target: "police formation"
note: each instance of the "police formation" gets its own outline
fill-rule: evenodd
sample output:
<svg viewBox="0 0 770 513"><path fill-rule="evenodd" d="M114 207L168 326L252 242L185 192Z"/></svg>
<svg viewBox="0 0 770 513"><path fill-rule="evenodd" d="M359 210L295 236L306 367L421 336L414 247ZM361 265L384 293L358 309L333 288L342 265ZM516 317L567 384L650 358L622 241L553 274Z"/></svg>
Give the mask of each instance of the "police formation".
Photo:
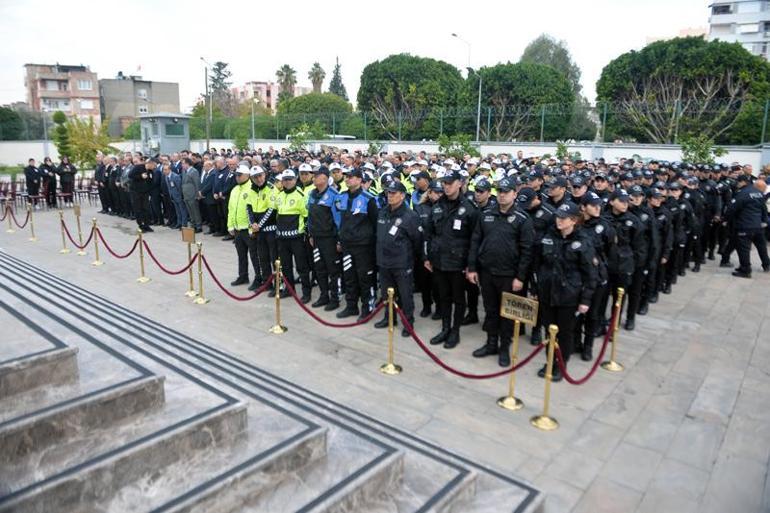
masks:
<svg viewBox="0 0 770 513"><path fill-rule="evenodd" d="M608 332L611 299L620 287L627 291L619 324L633 331L637 315L645 315L661 294L670 294L679 279L720 255L720 267L729 267L731 253L737 250L739 262L733 276L751 278L751 244L757 248L764 272L770 271L766 247L767 210L764 178L754 179L749 167L624 159L613 163L530 158L497 155L480 160L467 156L459 161L437 155L399 153L370 156L331 149L316 153L270 150L241 154L213 150L202 155L187 152L150 159L136 154L104 158L95 171L104 213L135 219L142 231L152 231L151 225L190 226L235 243L239 269L232 286L247 285L254 291L272 275L272 263L279 257L288 282L301 284L301 301L336 314L337 318L366 318L389 288L396 290L396 300L411 325L416 324L415 296L421 300L419 317L441 320L441 328L429 341L450 350L461 343L461 326L478 323L479 295L483 303L485 341L471 353L475 357L497 356L500 366L509 367L513 322L499 316L502 292L510 292L539 300L539 320L529 333L532 345L540 344L544 326L558 325L560 350L566 363L575 352L585 361L592 361L594 340ZM388 327L387 316L375 323L376 328ZM557 366L553 381L563 379Z"/></svg>

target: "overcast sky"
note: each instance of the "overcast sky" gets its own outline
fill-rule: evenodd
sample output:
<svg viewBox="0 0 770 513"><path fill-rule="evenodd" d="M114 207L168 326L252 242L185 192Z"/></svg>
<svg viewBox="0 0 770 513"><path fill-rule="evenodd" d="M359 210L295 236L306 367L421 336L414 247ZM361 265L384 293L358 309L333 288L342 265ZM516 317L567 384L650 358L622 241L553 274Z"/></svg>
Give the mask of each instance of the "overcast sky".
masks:
<svg viewBox="0 0 770 513"><path fill-rule="evenodd" d="M220 0L215 2L167 1L0 0L0 29L5 43L0 48L0 104L25 100L24 63L85 64L101 78L114 78L118 71L140 75L149 80L179 82L181 110L189 110L204 87L202 56L211 63L220 60L230 63L234 86L250 80L275 80L275 71L286 62L298 72L298 85L311 85L306 75L315 60L327 71L326 90L338 55L348 96L355 102L361 71L368 63L401 52L444 60L464 70L468 60L467 46L449 35L454 31L471 43L472 67L518 60L527 44L543 32L565 41L582 72L582 85L589 100L594 101L596 82L605 63L629 50L643 48L648 37L674 37L680 29L708 26L708 1L694 0L513 1L427 2L397 0L373 2L296 0L271 2Z"/></svg>

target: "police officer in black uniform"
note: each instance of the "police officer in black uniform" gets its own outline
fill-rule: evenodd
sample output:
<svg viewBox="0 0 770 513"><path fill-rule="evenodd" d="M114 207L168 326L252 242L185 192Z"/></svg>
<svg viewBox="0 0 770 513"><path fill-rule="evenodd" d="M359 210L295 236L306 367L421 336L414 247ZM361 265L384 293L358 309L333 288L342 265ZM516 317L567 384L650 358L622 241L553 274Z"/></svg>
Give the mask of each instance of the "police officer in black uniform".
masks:
<svg viewBox="0 0 770 513"><path fill-rule="evenodd" d="M499 366L506 367L510 365L509 345L512 337L512 321L500 317L499 313L502 292L521 291L527 281L531 263L534 238L534 228L529 215L516 207L515 201L516 195L513 183L504 177L498 184L498 197L497 204L482 211L472 235L468 264L467 280L475 284L480 284L485 312L483 329L487 334L486 344L473 352L474 358L497 354Z"/></svg>
<svg viewBox="0 0 770 513"><path fill-rule="evenodd" d="M656 303L658 299L658 292L662 290L666 267L670 260L673 243L672 214L664 205L664 191L653 186L647 193L647 201L656 219L656 226L660 243L658 254L653 256L656 263L654 270L648 274L642 295L642 302L638 312L641 316L647 313L649 303Z"/></svg>
<svg viewBox="0 0 770 513"><path fill-rule="evenodd" d="M554 217L554 209L547 203L542 201L541 195L535 190L529 187L524 187L519 192L519 197L523 196L532 196L527 210L533 222L533 227L535 231L535 246L534 251L536 252L542 239L555 224ZM532 328L530 343L535 346L541 342L542 332L541 312L539 310L537 323ZM536 291L535 272L534 268L529 272L530 280L528 287Z"/></svg>
<svg viewBox="0 0 770 513"><path fill-rule="evenodd" d="M334 206L338 192L329 185L330 170L325 166L321 166L313 171L313 187L308 187L308 214L307 229L309 237L309 243L312 248L313 265L320 292L319 298L310 306L317 307L325 306L325 311L336 310L339 306L339 294L341 271L341 256L338 250L338 236L339 214Z"/></svg>
<svg viewBox="0 0 770 513"><path fill-rule="evenodd" d="M448 171L442 178L445 193L434 206L427 224L426 236L428 243L428 258L425 262L426 268L433 272L438 285L440 306L442 317L442 330L429 341L434 345L444 343L444 347L450 349L460 343L459 329L464 318L466 306L464 273L467 267L471 236L478 217L478 211L462 194L462 176L459 171Z"/></svg>
<svg viewBox="0 0 770 513"><path fill-rule="evenodd" d="M394 288L397 295L397 302L411 326L414 326L413 269L416 258L421 264L424 260L422 238L423 230L419 216L407 206L405 200L407 192L406 187L398 181L393 181L386 190L388 204L380 210L377 227L376 257L379 273L382 298L386 300L388 288ZM387 309L383 318L375 324L375 328L384 328L388 326L388 314ZM407 337L411 334L405 325L402 330L402 336Z"/></svg>
<svg viewBox="0 0 770 513"><path fill-rule="evenodd" d="M738 190L726 210L726 216L732 223L735 233L736 247L739 259L739 267L731 274L736 277L751 278L751 265L750 254L752 242L756 248L759 254L764 272L770 272L770 259L767 252L767 243L764 236L764 229L768 223L768 214L763 194L752 185L752 179L749 175L743 174L736 179Z"/></svg>
<svg viewBox="0 0 770 513"><path fill-rule="evenodd" d="M436 320L441 318L438 300L437 285L433 279L432 273L425 268L420 261L420 265L415 265L415 281L417 289L421 296L422 300L422 308L420 312L420 317L425 318L431 316L434 301L436 305L436 311L432 318ZM421 225L424 233L427 228L433 206L440 198L443 193L443 189L442 184L438 181L430 181L427 192L423 194L417 204L412 204L413 208L420 218ZM424 239L423 246L423 254L427 253Z"/></svg>

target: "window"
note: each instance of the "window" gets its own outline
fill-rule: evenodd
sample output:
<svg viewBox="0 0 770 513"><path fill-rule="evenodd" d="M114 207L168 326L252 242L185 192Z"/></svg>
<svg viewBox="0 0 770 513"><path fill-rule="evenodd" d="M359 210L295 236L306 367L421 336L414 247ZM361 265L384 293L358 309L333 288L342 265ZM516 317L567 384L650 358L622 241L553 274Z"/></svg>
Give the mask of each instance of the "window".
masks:
<svg viewBox="0 0 770 513"><path fill-rule="evenodd" d="M184 136L184 125L180 124L167 123L165 126L165 136Z"/></svg>
<svg viewBox="0 0 770 513"><path fill-rule="evenodd" d="M80 100L80 108L82 109L89 110L94 108L94 104L92 100Z"/></svg>
<svg viewBox="0 0 770 513"><path fill-rule="evenodd" d="M147 99L147 90L145 89L138 89L137 91L137 95L138 97L143 99Z"/></svg>
<svg viewBox="0 0 770 513"><path fill-rule="evenodd" d="M59 82L55 80L47 80L43 83L45 83L45 89L51 91L58 91L59 89Z"/></svg>
<svg viewBox="0 0 770 513"><path fill-rule="evenodd" d="M725 14L731 14L732 12L731 5L729 4L723 4L719 5L714 5L712 8L712 14L714 15Z"/></svg>
<svg viewBox="0 0 770 513"><path fill-rule="evenodd" d="M92 90L92 81L90 80L78 80L77 82L78 90Z"/></svg>
<svg viewBox="0 0 770 513"><path fill-rule="evenodd" d="M148 106L146 105L140 105L139 104L138 109L139 114L147 114L149 113Z"/></svg>
<svg viewBox="0 0 770 513"><path fill-rule="evenodd" d="M755 33L759 31L759 24L757 23L751 23L747 24L744 24L738 25L738 32L742 34L753 33Z"/></svg>
<svg viewBox="0 0 770 513"><path fill-rule="evenodd" d="M50 111L59 110L64 110L68 111L70 109L70 105L68 100L59 100L47 99L42 102L43 108Z"/></svg>
<svg viewBox="0 0 770 513"><path fill-rule="evenodd" d="M62 91L69 91L68 82L65 81L61 81L60 83L59 81L59 90Z"/></svg>
<svg viewBox="0 0 770 513"><path fill-rule="evenodd" d="M754 13L759 13L762 9L762 1L748 1L746 2L738 2L736 6L736 11L741 14Z"/></svg>

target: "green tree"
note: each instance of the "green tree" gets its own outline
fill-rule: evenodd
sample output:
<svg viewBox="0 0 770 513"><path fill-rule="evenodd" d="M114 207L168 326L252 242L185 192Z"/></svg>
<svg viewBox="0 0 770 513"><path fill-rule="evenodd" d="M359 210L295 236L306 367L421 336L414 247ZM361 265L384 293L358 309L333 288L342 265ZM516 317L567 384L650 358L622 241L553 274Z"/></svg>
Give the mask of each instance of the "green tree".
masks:
<svg viewBox="0 0 770 513"><path fill-rule="evenodd" d="M276 72L276 77L280 88L280 92L278 98L278 102L279 104L286 100L294 97L294 88L296 84L296 72L289 64L283 64Z"/></svg>
<svg viewBox="0 0 770 513"><path fill-rule="evenodd" d="M369 64L363 69L357 101L359 110L371 113L372 120L379 129L373 136L377 137L381 134L393 138L401 134L402 139L417 137L435 138L439 135L441 110L456 106L463 81L459 71L453 66L445 62L406 54L397 54Z"/></svg>
<svg viewBox="0 0 770 513"><path fill-rule="evenodd" d="M212 107L217 108L228 115L233 115L232 111L234 107L235 102L230 90L232 83L230 80L232 74L229 68L229 63L218 61L214 63L209 80L209 85L213 103Z"/></svg>
<svg viewBox="0 0 770 513"><path fill-rule="evenodd" d="M72 153L70 145L70 139L67 124L67 116L61 111L56 111L53 116L53 120L55 124L53 139L55 145L60 156L65 156L72 157Z"/></svg>
<svg viewBox="0 0 770 513"><path fill-rule="evenodd" d="M721 156L727 153L725 149L714 145L714 141L703 134L695 136L684 136L681 141L681 148L684 161L694 163L713 164L715 161L715 157Z"/></svg>
<svg viewBox="0 0 770 513"><path fill-rule="evenodd" d="M335 66L333 72L332 78L330 82L328 92L336 95L342 98L347 101L349 100L341 75L341 67L339 63L339 59L336 57Z"/></svg>
<svg viewBox="0 0 770 513"><path fill-rule="evenodd" d="M350 113L352 110L352 105L338 96L331 93L312 93L304 95L286 100L278 106L278 114L319 114L342 113Z"/></svg>
<svg viewBox="0 0 770 513"><path fill-rule="evenodd" d="M632 138L643 142L672 143L679 137L690 135L701 135L718 142L758 141L761 128L761 113L765 100L770 97L770 64L760 57L752 55L739 44L705 40L699 37L686 37L652 43L640 51L632 51L621 55L606 65L597 84L597 94L600 110L606 105L607 123L604 129L609 138Z"/></svg>
<svg viewBox="0 0 770 513"><path fill-rule="evenodd" d="M109 121L108 117L99 127L95 124L93 118L90 117L86 120L74 117L67 120L66 125L69 141L70 152L68 155L78 167L91 167L95 165L96 157L97 152L108 153L118 153L118 149L110 145L110 137L108 133Z"/></svg>
<svg viewBox="0 0 770 513"><path fill-rule="evenodd" d="M482 79L482 89L481 106L489 106L482 109L481 138L500 141L521 140L535 140L540 138L541 123L545 120L542 133L546 140L553 140L563 135L573 116L574 95L571 85L564 75L545 65L529 63L507 63L482 68L476 72L470 73L465 84L463 100L466 109L475 111L477 99L479 74ZM466 117L465 132L470 131L471 125Z"/></svg>
<svg viewBox="0 0 770 513"><path fill-rule="evenodd" d="M477 157L481 156L478 150L472 143L472 136L465 134L461 134L451 135L443 134L438 137L439 151L441 153L457 160L462 160L466 154Z"/></svg>
<svg viewBox="0 0 770 513"><path fill-rule="evenodd" d="M139 140L141 135L140 130L140 123L137 119L127 126L123 133L123 140Z"/></svg>
<svg viewBox="0 0 770 513"><path fill-rule="evenodd" d="M326 75L326 73L321 67L319 62L315 62L312 67L308 74L308 78L311 80L313 88L313 93L321 93L322 86Z"/></svg>
<svg viewBox="0 0 770 513"><path fill-rule="evenodd" d="M19 140L23 131L23 127L21 118L17 112L9 108L4 107L0 107L0 140Z"/></svg>
<svg viewBox="0 0 770 513"><path fill-rule="evenodd" d="M245 150L249 149L249 139L248 141L249 134L247 130L243 128L239 128L234 131L233 141L235 148L241 150Z"/></svg>

